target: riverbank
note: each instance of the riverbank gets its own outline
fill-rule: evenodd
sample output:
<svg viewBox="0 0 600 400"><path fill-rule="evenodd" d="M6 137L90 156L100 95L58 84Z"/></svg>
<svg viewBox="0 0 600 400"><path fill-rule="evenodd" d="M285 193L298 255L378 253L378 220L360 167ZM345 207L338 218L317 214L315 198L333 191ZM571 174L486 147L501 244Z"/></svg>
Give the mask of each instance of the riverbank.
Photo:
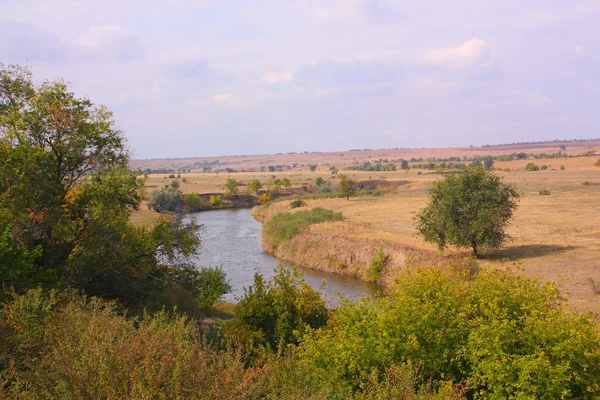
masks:
<svg viewBox="0 0 600 400"><path fill-rule="evenodd" d="M387 240L378 233L371 230L368 223L355 223L347 220L310 225L306 229L287 240L280 241L269 235L265 228L262 234L262 246L265 251L281 259L302 267L330 273L342 275L373 282L383 286L388 286L409 266L442 265L447 263L447 259L433 251ZM276 202L252 208L252 215L264 225L277 215L284 213L292 213L310 209L310 202L308 207L290 209L288 202Z"/></svg>

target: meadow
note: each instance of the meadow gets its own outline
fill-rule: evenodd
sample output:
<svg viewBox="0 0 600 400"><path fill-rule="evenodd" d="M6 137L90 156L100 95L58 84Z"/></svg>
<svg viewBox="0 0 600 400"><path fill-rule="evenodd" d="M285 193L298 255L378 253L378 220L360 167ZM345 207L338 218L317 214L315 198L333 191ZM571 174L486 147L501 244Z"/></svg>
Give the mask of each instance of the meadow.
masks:
<svg viewBox="0 0 600 400"><path fill-rule="evenodd" d="M593 290L594 284L600 285L600 214L597 209L600 192L600 169L594 165L598 156L531 160L496 161L494 167L505 180L516 184L522 196L509 230L513 240L499 250L485 254L478 261L480 266L500 266L516 269L524 275L558 283L575 308L580 311L600 311L600 296ZM344 222L315 225L310 228L311 233L336 239L337 248L345 239L353 241L353 246L362 240L372 243L364 247L364 252L374 253L382 243L418 251L428 255L427 260L436 260L440 255L436 248L426 243L416 235L413 218L427 204L427 190L431 182L440 178L439 172L424 170L370 171L344 171L345 164L335 164L341 172L358 181L372 179L408 182L381 196L357 196L347 201L343 198L331 198L305 199L308 208L319 207L342 212L345 218ZM329 170L331 163L327 162L312 172L306 165L282 172L255 171L230 173L222 172L202 172L180 173L180 180L182 193L224 193L223 185L228 177L232 177L244 185L257 178L264 182L273 176L291 179L293 192L301 195L315 190L315 179L320 177L335 184L337 178ZM535 153L560 151L557 143L553 148L539 147L479 148L480 153L504 154L522 151ZM149 174L146 184L147 193L172 181L166 174ZM273 203L263 211L263 219L289 210L288 201L282 200ZM133 216L135 222L146 223L158 215L142 206L142 210ZM461 153L458 149L434 150L437 157L448 157ZM441 257L448 259L458 256L467 256L468 252L449 249ZM530 161L540 166L547 165L549 169L537 171L526 171L525 167ZM577 148L566 147L569 154L577 154L594 147L581 145ZM421 158L431 154L432 149L425 149L415 155ZM397 264L407 263L404 257ZM240 185L240 192L246 190Z"/></svg>

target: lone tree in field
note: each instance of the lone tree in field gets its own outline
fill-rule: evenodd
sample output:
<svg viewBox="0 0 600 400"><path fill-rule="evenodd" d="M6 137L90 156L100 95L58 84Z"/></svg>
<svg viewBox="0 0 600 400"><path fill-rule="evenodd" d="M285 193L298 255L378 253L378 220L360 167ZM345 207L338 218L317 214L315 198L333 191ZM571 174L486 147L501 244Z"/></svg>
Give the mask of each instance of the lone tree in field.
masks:
<svg viewBox="0 0 600 400"><path fill-rule="evenodd" d="M237 194L239 190L238 187L238 182L233 178L228 178L224 186L224 187L226 191L226 197L231 197Z"/></svg>
<svg viewBox="0 0 600 400"><path fill-rule="evenodd" d="M346 197L347 200L356 193L358 186L356 181L349 178L344 174L340 174L339 177L340 180L339 185L339 193L340 197Z"/></svg>
<svg viewBox="0 0 600 400"><path fill-rule="evenodd" d="M434 243L442 250L449 245L461 248L472 248L476 257L482 248L499 248L510 237L505 231L516 207L519 195L514 185L507 184L490 170L482 167L470 167L461 175L448 175L433 184L429 191L430 202L416 217L416 226L419 232L427 242Z"/></svg>

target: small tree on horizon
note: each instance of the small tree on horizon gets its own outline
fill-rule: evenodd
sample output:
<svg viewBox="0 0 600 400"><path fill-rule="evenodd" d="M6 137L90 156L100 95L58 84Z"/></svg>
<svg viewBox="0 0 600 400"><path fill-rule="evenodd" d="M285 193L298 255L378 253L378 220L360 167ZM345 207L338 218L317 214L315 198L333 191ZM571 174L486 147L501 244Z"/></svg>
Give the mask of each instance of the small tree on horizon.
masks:
<svg viewBox="0 0 600 400"><path fill-rule="evenodd" d="M339 186L339 193L340 197L346 197L347 200L357 192L358 186L356 181L349 178L344 174L341 174L337 177L340 179Z"/></svg>
<svg viewBox="0 0 600 400"><path fill-rule="evenodd" d="M511 238L505 231L516 207L519 195L515 186L504 182L502 178L494 174L491 170L480 167L470 167L461 175L447 175L442 179L433 183L429 191L429 204L415 217L417 229L426 241L437 245L442 250L449 245L461 248L472 248L476 257L483 247L492 249L501 247L504 242Z"/></svg>

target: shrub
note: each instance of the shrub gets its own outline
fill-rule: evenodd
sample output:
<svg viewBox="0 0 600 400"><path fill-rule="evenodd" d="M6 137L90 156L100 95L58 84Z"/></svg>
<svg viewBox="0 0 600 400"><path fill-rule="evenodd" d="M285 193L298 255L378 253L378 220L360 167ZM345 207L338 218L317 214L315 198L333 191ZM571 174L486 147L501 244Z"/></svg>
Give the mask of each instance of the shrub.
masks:
<svg viewBox="0 0 600 400"><path fill-rule="evenodd" d="M237 194L239 190L238 188L239 184L234 178L228 178L224 186L226 190L225 196L227 197L231 197Z"/></svg>
<svg viewBox="0 0 600 400"><path fill-rule="evenodd" d="M290 202L289 207L292 209L306 206L306 202L302 201L304 200L297 199Z"/></svg>
<svg viewBox="0 0 600 400"><path fill-rule="evenodd" d="M271 237L276 244L282 241L289 240L296 235L302 232L312 224L334 221L338 221L343 219L342 213L317 207L309 210L304 210L293 213L283 213L275 215L272 219L265 224L265 233Z"/></svg>
<svg viewBox="0 0 600 400"><path fill-rule="evenodd" d="M381 249L376 252L376 253L371 262L367 272L367 279L372 281L376 281L380 277L382 273L389 256Z"/></svg>
<svg viewBox="0 0 600 400"><path fill-rule="evenodd" d="M279 265L276 271L276 275L267 283L261 274L255 274L254 283L247 290L234 309L236 318L226 323L226 331L230 338L234 338L237 343L249 345L255 348L264 346L272 350L282 350L289 344L295 344L302 335L311 329L316 329L326 325L328 313L325 303L318 293L308 284L304 281L302 273L296 270L290 271Z"/></svg>
<svg viewBox="0 0 600 400"><path fill-rule="evenodd" d="M596 182L584 181L583 184L585 186L600 186L600 182Z"/></svg>
<svg viewBox="0 0 600 400"><path fill-rule="evenodd" d="M598 159L594 165L597 167L600 167L600 159Z"/></svg>
<svg viewBox="0 0 600 400"><path fill-rule="evenodd" d="M173 212L177 211L182 205L181 193L178 188L172 185L168 185L157 189L152 192L148 201L148 207L153 209L158 212L168 211Z"/></svg>
<svg viewBox="0 0 600 400"><path fill-rule="evenodd" d="M200 307L206 309L211 308L226 294L230 292L232 288L225 274L220 267L203 267L198 272L195 280L194 291Z"/></svg>
<svg viewBox="0 0 600 400"><path fill-rule="evenodd" d="M183 195L183 201L186 206L187 207L191 210L193 210L201 208L205 206L206 204L204 203L199 195L195 193L187 193Z"/></svg>
<svg viewBox="0 0 600 400"><path fill-rule="evenodd" d="M565 166L563 165L561 165L560 168L560 170L565 170Z"/></svg>
<svg viewBox="0 0 600 400"><path fill-rule="evenodd" d="M299 349L300 361L316 368L324 373L336 375L358 390L368 382L370 376L383 374L391 365L411 364L419 366L418 386L450 379L455 383L465 382L468 398L593 398L600 393L600 333L591 315L581 316L566 310L555 286L524 278L508 271L484 270L472 279L464 272L453 272L434 267L420 270L406 270L386 298L364 299L343 304L330 318L327 328L305 336Z"/></svg>
<svg viewBox="0 0 600 400"><path fill-rule="evenodd" d="M540 170L547 170L548 168L548 166L546 165L542 165L540 168Z"/></svg>
<svg viewBox="0 0 600 400"><path fill-rule="evenodd" d="M316 186L320 188L325 182L325 180L321 177L317 177L315 180L315 182Z"/></svg>
<svg viewBox="0 0 600 400"><path fill-rule="evenodd" d="M551 194L550 190L546 189L542 189L544 190L540 190L539 193L540 196L544 196L551 195Z"/></svg>
<svg viewBox="0 0 600 400"><path fill-rule="evenodd" d="M594 279L590 277L588 279L587 277L587 282L590 287L595 295L600 295L600 282L598 282Z"/></svg>
<svg viewBox="0 0 600 400"><path fill-rule="evenodd" d="M260 196L259 201L264 204L265 203L269 202L271 200L271 196L270 193L266 192Z"/></svg>
<svg viewBox="0 0 600 400"><path fill-rule="evenodd" d="M533 163L528 163L525 168L527 172L528 171L538 171L539 169L539 167Z"/></svg>
<svg viewBox="0 0 600 400"><path fill-rule="evenodd" d="M222 197L219 195L214 196L214 195L209 198L209 204L213 207L220 207L222 204Z"/></svg>

